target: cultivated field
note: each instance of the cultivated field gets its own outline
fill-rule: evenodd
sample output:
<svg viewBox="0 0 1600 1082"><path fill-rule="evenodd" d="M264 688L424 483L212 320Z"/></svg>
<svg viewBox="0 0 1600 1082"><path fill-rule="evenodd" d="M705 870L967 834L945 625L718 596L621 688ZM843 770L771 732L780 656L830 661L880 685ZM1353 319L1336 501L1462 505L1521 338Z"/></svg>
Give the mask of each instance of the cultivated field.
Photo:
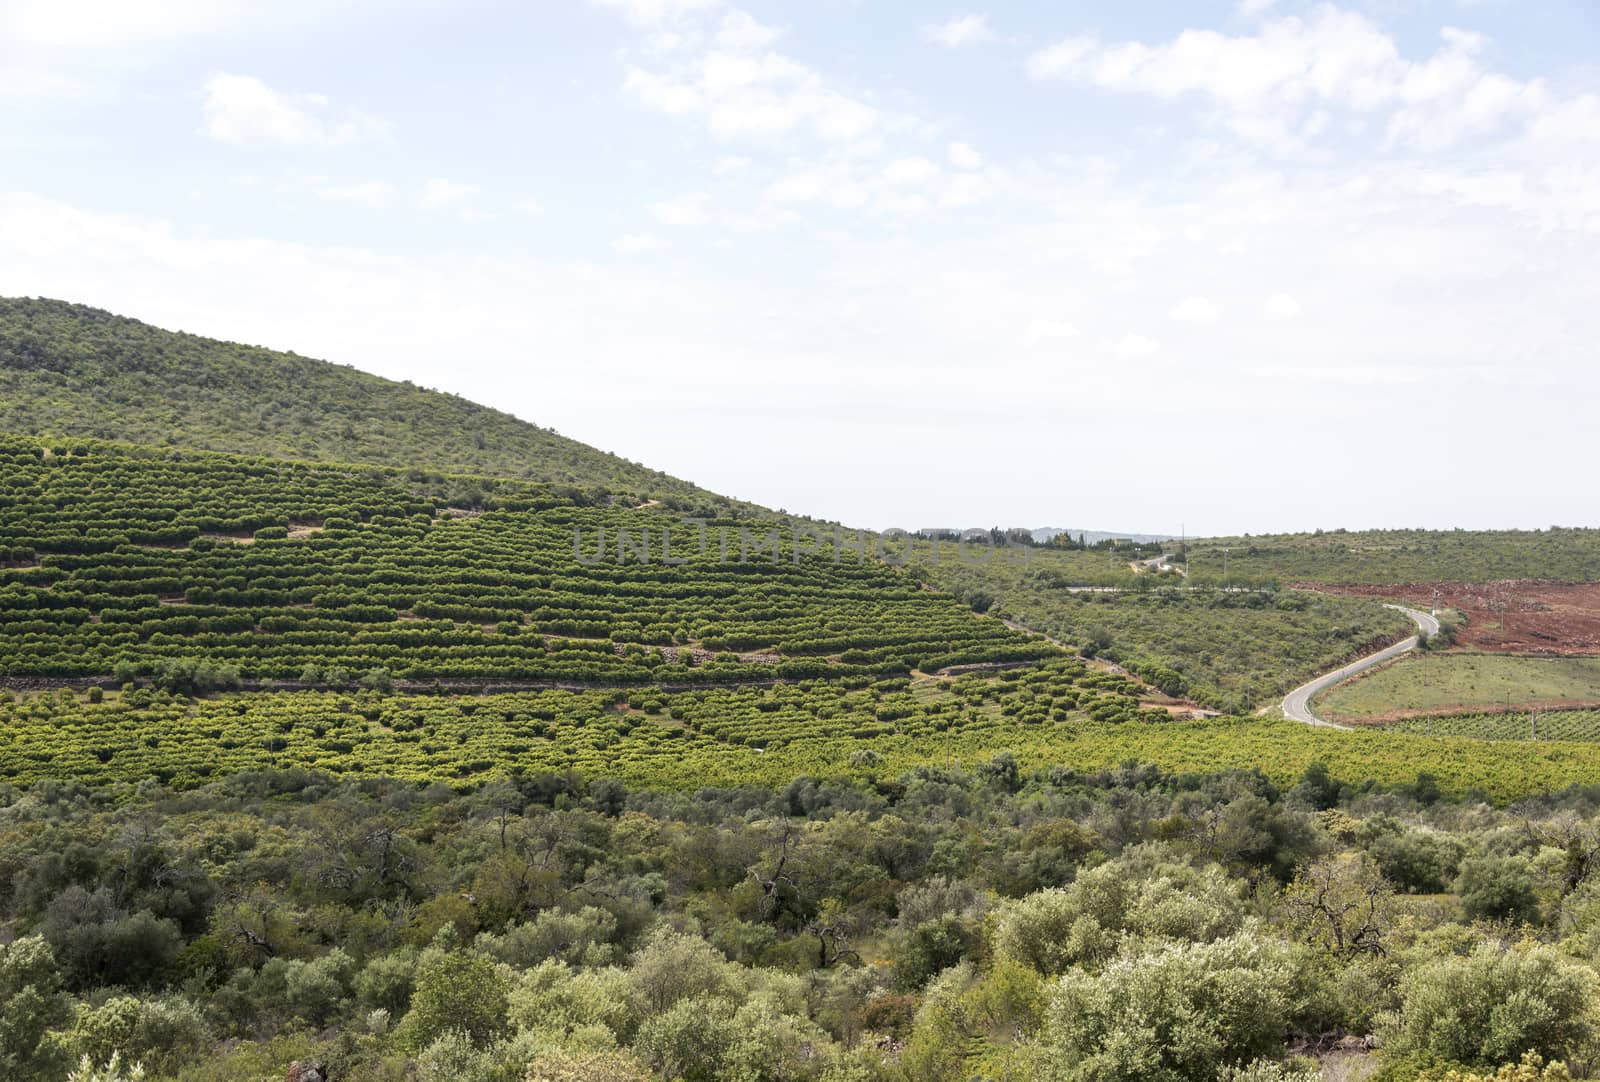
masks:
<svg viewBox="0 0 1600 1082"><path fill-rule="evenodd" d="M1381 722L1430 713L1470 713L1525 706L1566 707L1600 704L1600 658L1568 657L1547 658L1477 653L1414 654L1340 685L1321 696L1316 704L1321 715L1342 722Z"/></svg>
<svg viewBox="0 0 1600 1082"><path fill-rule="evenodd" d="M1566 710L1541 712L1518 709L1508 713L1504 711L1461 715L1433 716L1407 719L1385 727L1390 730L1430 736L1454 736L1488 740L1513 740L1600 741L1600 710Z"/></svg>

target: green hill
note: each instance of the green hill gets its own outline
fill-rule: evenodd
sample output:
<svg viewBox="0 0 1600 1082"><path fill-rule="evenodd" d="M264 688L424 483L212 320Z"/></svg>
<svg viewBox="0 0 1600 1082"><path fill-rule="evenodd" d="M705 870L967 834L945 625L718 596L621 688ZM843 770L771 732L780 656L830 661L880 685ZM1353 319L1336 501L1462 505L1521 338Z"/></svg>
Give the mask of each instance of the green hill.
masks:
<svg viewBox="0 0 1600 1082"><path fill-rule="evenodd" d="M82 437L305 460L415 468L615 489L653 497L676 496L702 501L710 495L695 486L460 397L374 376L345 366L283 352L169 331L90 307L53 300L0 298L0 431L53 438Z"/></svg>

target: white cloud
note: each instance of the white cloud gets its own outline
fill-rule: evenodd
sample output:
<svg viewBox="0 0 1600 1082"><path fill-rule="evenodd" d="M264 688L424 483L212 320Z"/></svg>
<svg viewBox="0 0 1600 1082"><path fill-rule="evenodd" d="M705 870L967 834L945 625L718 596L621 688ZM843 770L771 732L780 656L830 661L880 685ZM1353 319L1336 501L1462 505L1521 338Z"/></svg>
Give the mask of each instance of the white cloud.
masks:
<svg viewBox="0 0 1600 1082"><path fill-rule="evenodd" d="M1274 6L1276 0L1239 0L1237 7L1238 14L1245 18L1254 18L1264 14Z"/></svg>
<svg viewBox="0 0 1600 1082"><path fill-rule="evenodd" d="M885 180L894 185L913 186L925 184L939 177L942 173L938 165L923 157L917 156L909 156L893 160L884 167L883 174Z"/></svg>
<svg viewBox="0 0 1600 1082"><path fill-rule="evenodd" d="M1529 135L1535 142L1556 146L1590 143L1600 143L1600 95L1584 94L1546 109L1532 124Z"/></svg>
<svg viewBox="0 0 1600 1082"><path fill-rule="evenodd" d="M970 14L953 18L942 23L926 25L923 29L923 34L926 39L952 49L994 40L995 34L991 28L986 14Z"/></svg>
<svg viewBox="0 0 1600 1082"><path fill-rule="evenodd" d="M732 155L719 157L714 163L712 169L713 175L719 177L729 177L741 174L747 171L752 164L749 158Z"/></svg>
<svg viewBox="0 0 1600 1082"><path fill-rule="evenodd" d="M1034 77L1040 79L1070 76L1099 46L1093 37L1075 34L1030 55L1027 64L1028 73Z"/></svg>
<svg viewBox="0 0 1600 1082"><path fill-rule="evenodd" d="M629 254L638 254L651 252L659 250L665 246L664 242L659 238L653 235L636 233L621 236L613 241L613 248L620 253Z"/></svg>
<svg viewBox="0 0 1600 1082"><path fill-rule="evenodd" d="M1293 320L1300 316L1302 309L1300 302L1293 296L1283 293L1276 293L1269 297L1264 308L1264 313L1268 319L1282 321Z"/></svg>
<svg viewBox="0 0 1600 1082"><path fill-rule="evenodd" d="M960 169L967 170L972 170L981 168L983 164L983 156L967 143L958 141L949 143L947 150L947 154L951 164Z"/></svg>
<svg viewBox="0 0 1600 1082"><path fill-rule="evenodd" d="M1204 325L1216 323L1221 316L1221 310L1216 304L1207 298L1192 296L1183 299L1169 311L1169 315L1174 321Z"/></svg>
<svg viewBox="0 0 1600 1082"><path fill-rule="evenodd" d="M1059 320L1045 319L1034 319L1027 324L1024 336L1024 344L1031 346L1068 341L1080 337L1081 333L1073 324Z"/></svg>
<svg viewBox="0 0 1600 1082"><path fill-rule="evenodd" d="M774 138L804 131L828 143L858 142L880 124L879 110L834 88L815 70L767 47L777 33L736 11L725 18L710 47L660 70L631 66L624 80L623 90L648 108L672 116L700 115L714 138L727 141L745 138Z"/></svg>
<svg viewBox="0 0 1600 1082"><path fill-rule="evenodd" d="M547 209L541 200L530 196L513 202L512 209L519 213L531 216L539 216L544 214Z"/></svg>
<svg viewBox="0 0 1600 1082"><path fill-rule="evenodd" d="M424 182L418 205L421 209L431 211L457 207L476 198L481 190L476 185L452 181L444 178L428 178Z"/></svg>
<svg viewBox="0 0 1600 1082"><path fill-rule="evenodd" d="M1129 333L1118 340L1114 347L1114 353L1120 359L1132 361L1149 361L1161 352L1161 343L1146 336Z"/></svg>
<svg viewBox="0 0 1600 1082"><path fill-rule="evenodd" d="M707 198L703 193L691 193L674 198L654 203L649 208L656 219L665 225L676 227L696 227L704 225L709 220L706 206Z"/></svg>
<svg viewBox="0 0 1600 1082"><path fill-rule="evenodd" d="M722 7L722 0L591 0L599 6L619 11L633 23L643 26L656 26L673 22L686 17L710 11Z"/></svg>
<svg viewBox="0 0 1600 1082"><path fill-rule="evenodd" d="M735 50L757 50L767 48L781 36L781 31L761 23L743 11L733 11L724 16L715 37L716 44L723 48Z"/></svg>
<svg viewBox="0 0 1600 1082"><path fill-rule="evenodd" d="M1439 50L1424 60L1406 59L1394 39L1363 14L1324 4L1307 17L1291 16L1268 20L1253 34L1229 35L1210 30L1186 30L1166 44L1104 43L1090 36L1071 36L1031 55L1027 67L1034 78L1070 80L1109 90L1146 93L1165 100L1193 96L1213 104L1237 136L1288 151L1328 132L1331 109L1351 115L1388 117L1383 129L1390 142L1438 149L1468 136L1493 132L1509 121L1535 113L1545 103L1546 93L1539 81L1525 82L1485 69L1480 56L1487 42L1480 36L1446 27Z"/></svg>
<svg viewBox="0 0 1600 1082"><path fill-rule="evenodd" d="M358 183L341 185L335 184L327 185L317 189L317 195L329 201L355 203L374 209L382 209L394 194L394 186L380 179Z"/></svg>
<svg viewBox="0 0 1600 1082"><path fill-rule="evenodd" d="M387 130L385 123L355 112L339 118L328 118L328 100L319 95L281 93L255 77L219 73L205 83L203 109L204 133L214 140L240 146L330 147L382 138Z"/></svg>

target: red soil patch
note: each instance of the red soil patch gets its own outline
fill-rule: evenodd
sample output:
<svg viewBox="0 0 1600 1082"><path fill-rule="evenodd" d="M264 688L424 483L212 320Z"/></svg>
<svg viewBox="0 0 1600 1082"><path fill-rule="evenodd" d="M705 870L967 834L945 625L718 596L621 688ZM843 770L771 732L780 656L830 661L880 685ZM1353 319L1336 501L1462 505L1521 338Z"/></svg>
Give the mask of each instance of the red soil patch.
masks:
<svg viewBox="0 0 1600 1082"><path fill-rule="evenodd" d="M1487 651L1569 655L1600 654L1600 583L1569 583L1544 580L1503 580L1483 583L1441 582L1394 585L1303 585L1307 588L1336 594L1398 600L1427 610L1437 589L1440 607L1462 610L1467 616L1467 624L1458 631L1458 644Z"/></svg>

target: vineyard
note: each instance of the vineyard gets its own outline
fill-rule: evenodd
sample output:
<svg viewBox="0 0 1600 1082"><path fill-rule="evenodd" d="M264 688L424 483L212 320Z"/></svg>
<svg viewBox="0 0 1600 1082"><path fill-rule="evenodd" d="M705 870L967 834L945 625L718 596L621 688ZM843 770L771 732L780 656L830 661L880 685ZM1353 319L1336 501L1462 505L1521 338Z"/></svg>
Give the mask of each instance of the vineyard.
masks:
<svg viewBox="0 0 1600 1082"><path fill-rule="evenodd" d="M8 566L0 570L0 671L9 676L155 678L181 684L276 680L332 686L457 678L580 683L716 683L845 675L879 676L965 664L1030 661L1057 653L1050 645L974 617L964 605L922 589L910 576L860 554L796 553L773 527L726 521L688 528L663 508L636 509L596 495L512 482L411 478L390 472L285 464L212 455L167 456L90 443L51 449L12 439L0 445L0 542Z"/></svg>
<svg viewBox="0 0 1600 1082"><path fill-rule="evenodd" d="M1502 802L1593 780L1600 767L1600 746L1565 727L1532 746L1481 739L1465 725L1449 735L1408 727L1329 732L1267 719L1168 720L1165 712L1140 708L1134 685L1067 659L1024 670L932 680L814 681L760 688L549 691L449 697L317 692L222 695L195 701L144 687L90 702L65 690L0 701L0 781L26 785L48 779L104 784L152 778L181 789L249 771L307 769L343 777L392 777L469 789L500 777L569 772L620 779L633 787L666 790L745 785L784 786L797 777L888 780L929 767L979 768L1005 754L1025 770L1094 772L1137 759L1177 773L1257 768L1279 783L1290 784L1312 761L1325 761L1336 774L1381 786L1409 785L1423 769L1445 790Z"/></svg>
<svg viewBox="0 0 1600 1082"><path fill-rule="evenodd" d="M1532 711L1496 712L1414 718L1385 725L1384 730L1434 736L1466 737L1483 740L1505 740L1600 741L1600 710Z"/></svg>

